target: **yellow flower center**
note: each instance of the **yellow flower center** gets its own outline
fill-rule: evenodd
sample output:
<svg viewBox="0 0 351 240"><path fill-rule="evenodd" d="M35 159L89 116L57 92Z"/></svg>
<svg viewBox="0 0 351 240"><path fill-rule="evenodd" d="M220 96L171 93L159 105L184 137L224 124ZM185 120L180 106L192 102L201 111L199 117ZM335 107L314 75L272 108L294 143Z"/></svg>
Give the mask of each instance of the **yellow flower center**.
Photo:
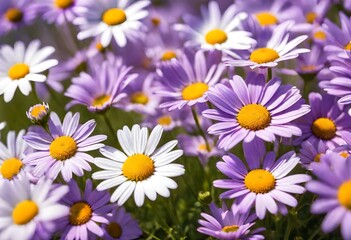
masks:
<svg viewBox="0 0 351 240"><path fill-rule="evenodd" d="M346 158L350 156L350 154L348 152L344 151L338 154L340 155L340 156L344 158Z"/></svg>
<svg viewBox="0 0 351 240"><path fill-rule="evenodd" d="M202 82L198 82L189 85L182 90L182 96L184 100L193 100L197 99L201 97L207 92L209 88L208 85Z"/></svg>
<svg viewBox="0 0 351 240"><path fill-rule="evenodd" d="M219 29L215 29L208 31L206 35L205 36L205 41L209 44L213 45L217 44L221 44L227 41L228 38L226 33L223 30Z"/></svg>
<svg viewBox="0 0 351 240"><path fill-rule="evenodd" d="M203 151L208 151L206 144L201 144L198 146L198 150Z"/></svg>
<svg viewBox="0 0 351 240"><path fill-rule="evenodd" d="M5 13L5 17L8 21L16 23L21 21L23 17L23 14L21 10L17 8L9 8Z"/></svg>
<svg viewBox="0 0 351 240"><path fill-rule="evenodd" d="M315 120L312 125L312 131L315 136L321 139L326 140L330 140L335 137L336 133L336 128L335 124L331 119L327 118L319 118Z"/></svg>
<svg viewBox="0 0 351 240"><path fill-rule="evenodd" d="M25 77L30 71L29 66L26 64L22 63L19 63L12 65L10 69L8 71L8 76L13 80L17 80Z"/></svg>
<svg viewBox="0 0 351 240"><path fill-rule="evenodd" d="M95 47L99 52L103 52L105 49L105 47L100 43L102 42L97 42L95 46Z"/></svg>
<svg viewBox="0 0 351 240"><path fill-rule="evenodd" d="M154 17L152 18L151 19L151 23L155 26L159 26L161 22L160 18Z"/></svg>
<svg viewBox="0 0 351 240"><path fill-rule="evenodd" d="M55 0L54 3L57 8L65 9L73 5L74 1L75 0Z"/></svg>
<svg viewBox="0 0 351 240"><path fill-rule="evenodd" d="M171 124L172 122L172 118L170 116L166 115L164 116L163 116L157 119L159 120L157 120L158 124L159 124L163 126L167 126Z"/></svg>
<svg viewBox="0 0 351 240"><path fill-rule="evenodd" d="M351 51L351 41L343 48L346 50Z"/></svg>
<svg viewBox="0 0 351 240"><path fill-rule="evenodd" d="M6 159L2 164L0 168L1 175L5 178L9 180L10 180L19 173L23 165L22 161L16 158L8 158L10 159Z"/></svg>
<svg viewBox="0 0 351 240"><path fill-rule="evenodd" d="M18 203L13 210L12 215L13 222L18 225L23 225L28 223L39 213L39 209L37 205L34 201L29 200L25 200Z"/></svg>
<svg viewBox="0 0 351 240"><path fill-rule="evenodd" d="M70 158L75 155L75 154L77 150L77 144L74 139L68 136L60 136L62 137L57 137L50 145L50 154L54 159L62 161Z"/></svg>
<svg viewBox="0 0 351 240"><path fill-rule="evenodd" d="M109 101L111 97L108 95L104 95L94 98L93 102L92 103L93 106L96 107L102 107L105 103Z"/></svg>
<svg viewBox="0 0 351 240"><path fill-rule="evenodd" d="M106 23L107 25L111 26L118 25L124 23L127 19L127 17L125 13L122 9L116 8L112 8L105 11L102 16L102 21Z"/></svg>
<svg viewBox="0 0 351 240"><path fill-rule="evenodd" d="M320 153L318 154L314 157L314 162L320 162L321 157L325 154Z"/></svg>
<svg viewBox="0 0 351 240"><path fill-rule="evenodd" d="M316 20L317 16L317 14L313 12L308 12L305 17L306 18L306 22L311 24Z"/></svg>
<svg viewBox="0 0 351 240"><path fill-rule="evenodd" d="M263 169L254 169L256 170L251 170L246 176L244 181L245 185L250 191L255 193L257 194L261 193L262 194L267 193L275 188L275 179L273 175L268 171Z"/></svg>
<svg viewBox="0 0 351 240"><path fill-rule="evenodd" d="M120 237L122 234L122 229L120 225L119 224L115 222L111 222L111 223L107 225L106 229L108 233L111 237L116 239L120 238Z"/></svg>
<svg viewBox="0 0 351 240"><path fill-rule="evenodd" d="M307 72L311 72L316 70L316 66L312 65L305 65L307 66L302 66L301 69L302 71Z"/></svg>
<svg viewBox="0 0 351 240"><path fill-rule="evenodd" d="M351 210L351 180L349 180L340 185L340 186L338 190L337 197L339 201L340 204L350 210Z"/></svg>
<svg viewBox="0 0 351 240"><path fill-rule="evenodd" d="M85 202L78 202L74 204L70 209L69 221L71 225L76 225L74 226L81 225L82 225L86 223L91 219L92 215L92 210L90 206L90 205Z"/></svg>
<svg viewBox="0 0 351 240"><path fill-rule="evenodd" d="M228 233L232 232L236 232L239 228L239 226L235 225L229 225L231 226L226 226L222 228L222 231Z"/></svg>
<svg viewBox="0 0 351 240"><path fill-rule="evenodd" d="M39 104L34 106L33 105L33 109L32 107L31 113L30 113L33 118L38 118L41 116L39 115L47 114L47 111L44 105Z"/></svg>
<svg viewBox="0 0 351 240"><path fill-rule="evenodd" d="M250 60L254 62L259 64L272 62L279 58L280 57L278 53L273 49L269 48L258 48L252 52L250 56Z"/></svg>
<svg viewBox="0 0 351 240"><path fill-rule="evenodd" d="M260 130L265 128L269 125L271 121L271 117L269 112L264 106L257 104L249 104L241 108L237 116L237 120L240 125L244 128L255 131Z"/></svg>
<svg viewBox="0 0 351 240"><path fill-rule="evenodd" d="M278 23L278 19L272 14L268 12L261 12L256 14L256 17L258 21L261 26L274 25Z"/></svg>
<svg viewBox="0 0 351 240"><path fill-rule="evenodd" d="M135 92L137 93L133 93L131 97L131 102L135 104L139 104L146 105L148 103L149 99L147 95L146 95L142 92Z"/></svg>
<svg viewBox="0 0 351 240"><path fill-rule="evenodd" d="M315 39L320 40L325 40L326 39L326 35L325 32L321 31L318 31L314 33L313 36Z"/></svg>
<svg viewBox="0 0 351 240"><path fill-rule="evenodd" d="M136 154L127 158L123 165L122 170L124 176L130 180L135 181L142 181L148 178L153 175L155 167L153 162L151 158L143 154Z"/></svg>
<svg viewBox="0 0 351 240"><path fill-rule="evenodd" d="M176 53L173 51L167 51L162 55L161 60L164 61L168 61L172 59L177 57Z"/></svg>

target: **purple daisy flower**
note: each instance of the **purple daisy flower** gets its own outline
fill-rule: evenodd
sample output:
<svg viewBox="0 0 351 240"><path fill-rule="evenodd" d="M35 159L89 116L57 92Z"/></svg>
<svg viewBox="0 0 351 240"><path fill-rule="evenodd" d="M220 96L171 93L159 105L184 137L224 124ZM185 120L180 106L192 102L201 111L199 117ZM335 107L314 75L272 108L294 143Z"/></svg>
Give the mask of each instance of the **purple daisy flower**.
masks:
<svg viewBox="0 0 351 240"><path fill-rule="evenodd" d="M12 182L6 181L1 185L0 198L0 214L0 239L13 240L22 239L20 240L41 239L51 239L52 235L55 230L55 222L60 218L67 215L69 210L67 207L59 203L59 201L68 191L68 186L53 185L52 181L44 178L41 178L36 184L32 184L25 174L18 179Z"/></svg>
<svg viewBox="0 0 351 240"><path fill-rule="evenodd" d="M257 137L265 141L273 142L277 136L286 137L291 137L294 135L301 135L301 129L290 122L304 115L310 111L309 106L304 104L298 89L290 85L281 85L281 80L275 77L266 84L265 77L261 74L257 74L250 72L246 78L246 82L238 75L234 76L233 80L229 80L227 84L218 84L209 90L207 95L210 101L216 108L203 111L203 116L207 118L219 121L208 128L209 134L219 135L218 147L228 150L243 140L248 142Z"/></svg>
<svg viewBox="0 0 351 240"><path fill-rule="evenodd" d="M297 145L307 140L312 142L315 146L319 141L323 141L328 148L332 149L337 146L345 143L341 135L344 132L351 131L351 118L348 114L346 108L338 104L335 97L326 94L322 95L318 93L309 93L309 101L311 108L311 112L300 119L295 123L300 127L302 131L302 135L298 138L294 139L293 144Z"/></svg>
<svg viewBox="0 0 351 240"><path fill-rule="evenodd" d="M75 105L80 104L87 106L88 110L94 112L103 111L112 106L117 107L121 104L122 99L128 95L122 92L125 87L133 80L137 77L137 74L130 74L131 67L127 67L123 64L123 60L120 58L116 58L112 55L109 55L109 59L102 62L90 62L89 68L91 73L82 72L78 77L72 79L72 84L66 91L65 95L73 99L72 101L67 104L66 109L68 109Z"/></svg>
<svg viewBox="0 0 351 240"><path fill-rule="evenodd" d="M301 144L301 147L299 157L301 158L301 162L303 166L310 170L311 170L311 163L316 162L320 162L320 161L323 156L329 149L323 141L319 141L318 144L314 144L314 143L310 141L306 141Z"/></svg>
<svg viewBox="0 0 351 240"><path fill-rule="evenodd" d="M223 156L223 162L218 162L217 167L222 173L231 179L214 180L213 185L218 188L231 189L219 195L222 198L236 199L239 208L242 213L247 212L253 206L255 206L255 211L259 219L264 219L267 209L271 214L276 214L279 212L284 215L288 213L285 205L293 207L297 207L297 200L290 194L301 194L305 192L305 188L297 184L310 180L310 176L303 174L298 174L287 176L296 166L300 160L293 151L287 153L282 156L275 162L275 152L269 152L265 155L265 149L264 144L255 141L244 144L244 153L248 169L241 159L232 154Z"/></svg>
<svg viewBox="0 0 351 240"><path fill-rule="evenodd" d="M221 55L220 52L208 52L206 56L203 51L199 50L191 58L185 55L180 59L173 59L160 65L157 71L161 78L161 83L162 85L156 93L160 96L169 98L159 106L162 108L168 108L169 111L182 108L187 105L192 106L198 103L202 103L207 101L206 95L209 88L221 80L222 75L226 67L220 62Z"/></svg>
<svg viewBox="0 0 351 240"><path fill-rule="evenodd" d="M202 233L211 236L215 237L216 239L231 240L241 239L244 240L253 239L257 240L260 239L264 239L264 235L258 234L264 230L264 228L251 229L255 223L254 221L258 218L255 214L250 214L250 212L242 213L236 204L233 204L229 210L225 204L225 203L222 204L222 208L217 208L215 204L211 203L209 207L211 211L212 215L201 213L201 216L205 219L200 219L198 224L202 225L197 230Z"/></svg>
<svg viewBox="0 0 351 240"><path fill-rule="evenodd" d="M317 178L317 180L312 180L306 184L306 189L311 192L320 195L318 199L314 201L311 207L311 212L314 214L318 214L327 213L322 223L321 227L324 232L331 232L341 224L341 232L344 239L351 239L351 194L350 196L351 188L351 156L345 159L342 157L336 154L330 162L323 161L319 163L312 163L313 173Z"/></svg>
<svg viewBox="0 0 351 240"><path fill-rule="evenodd" d="M141 236L142 232L136 220L134 219L133 219L132 215L125 211L126 210L122 207L116 207L107 217L109 224L102 224L102 229L104 233L103 238L103 239L110 240L128 240L135 239Z"/></svg>
<svg viewBox="0 0 351 240"><path fill-rule="evenodd" d="M47 1L38 1L36 4L36 8L37 6L39 12L43 15L40 16L48 22L48 23L52 23L61 24L68 22L73 22L74 18L77 17L79 11L82 11L82 8L77 4L80 0L49 0Z"/></svg>
<svg viewBox="0 0 351 240"><path fill-rule="evenodd" d="M6 1L2 1L0 5L0 36L12 30L15 30L23 26L31 24L35 18L37 13L32 0L10 0Z"/></svg>
<svg viewBox="0 0 351 240"><path fill-rule="evenodd" d="M75 181L71 180L69 183L69 192L61 201L61 203L69 208L69 215L58 220L58 229L62 231L61 239L72 240L81 240L94 239L95 235L102 237L104 233L101 226L97 225L103 223L108 224L107 214L112 211L114 205L109 204L110 194L106 191L101 191L93 190L93 186L92 182L89 178L86 182L84 193L82 194L79 187Z"/></svg>
<svg viewBox="0 0 351 240"><path fill-rule="evenodd" d="M39 177L45 175L55 180L60 172L64 180L67 182L72 178L72 173L78 176L83 176L84 174L83 170L91 171L91 168L88 162L94 162L93 158L85 152L95 150L105 146L100 142L108 138L104 135L89 136L94 131L96 124L95 120L91 120L82 125L79 124L80 114L76 113L72 116L72 112L68 112L65 117L62 124L57 114L52 111L48 124L49 133L42 128L36 126L23 137L25 140L36 152L29 154L24 158L23 163L31 166L35 166L33 170L33 175Z"/></svg>
<svg viewBox="0 0 351 240"><path fill-rule="evenodd" d="M311 50L304 48L294 48L309 37L306 35L299 36L289 41L289 36L288 30L290 30L294 23L292 21L288 21L283 23L279 25L274 29L271 37L268 41L264 47L260 47L253 50L248 58L238 59L224 58L226 65L233 66L248 66L252 69L259 67L260 68L266 68L273 67L277 66L279 62L296 58L298 57L300 53L305 53Z"/></svg>
<svg viewBox="0 0 351 240"><path fill-rule="evenodd" d="M213 139L209 136L207 136L207 140L209 145L209 149L207 148L206 143L203 137L201 136L191 136L183 134L179 134L177 138L179 147L184 151L184 155L189 156L198 157L203 165L206 165L208 161L211 157L214 157L223 156L224 152L216 147L214 139Z"/></svg>

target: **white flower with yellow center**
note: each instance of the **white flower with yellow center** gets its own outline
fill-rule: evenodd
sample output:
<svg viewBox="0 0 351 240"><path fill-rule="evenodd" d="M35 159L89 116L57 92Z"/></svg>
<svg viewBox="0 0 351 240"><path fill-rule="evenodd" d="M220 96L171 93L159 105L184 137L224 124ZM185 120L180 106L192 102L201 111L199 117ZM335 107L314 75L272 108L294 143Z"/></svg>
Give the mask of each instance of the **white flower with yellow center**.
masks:
<svg viewBox="0 0 351 240"><path fill-rule="evenodd" d="M150 200L155 201L157 193L164 197L169 197L170 193L169 189L173 189L177 188L177 183L169 177L184 175L184 167L179 164L175 164L171 163L183 154L183 150L175 150L171 151L177 144L177 140L170 141L157 150L155 150L160 140L163 130L159 125L154 128L149 137L147 128L134 125L131 131L126 125L122 130L118 130L117 136L124 153L112 147L105 147L99 150L106 158L95 158L95 164L105 170L93 173L93 179L104 179L97 187L98 190L104 190L118 186L110 198L111 202L117 202L118 205L123 205L134 191L134 199L137 206L142 206L146 195Z"/></svg>
<svg viewBox="0 0 351 240"><path fill-rule="evenodd" d="M74 20L74 24L79 25L81 29L77 36L79 40L85 39L91 37L100 36L100 40L103 47L109 46L112 36L120 47L126 46L127 38L132 40L140 37L140 30L144 25L139 21L148 15L148 11L144 10L151 2L147 0L137 1L131 5L130 0L125 0L121 1L115 0L103 0L97 1L89 0L79 4L85 10L79 12L79 16Z"/></svg>
<svg viewBox="0 0 351 240"><path fill-rule="evenodd" d="M2 46L0 50L0 95L4 95L5 102L10 102L12 99L17 88L26 96L30 93L32 89L30 81L39 82L44 82L48 78L42 73L45 71L58 64L58 61L54 59L45 59L49 56L56 50L54 48L49 46L39 49L40 44L39 40L33 40L26 49L23 42L16 42L13 48L11 46L7 45Z"/></svg>
<svg viewBox="0 0 351 240"><path fill-rule="evenodd" d="M8 180L13 180L18 178L25 170L25 164L21 161L24 157L26 151L28 151L28 145L24 142L23 137L25 131L21 130L16 137L15 131L10 131L7 135L7 146L0 142L0 182Z"/></svg>
<svg viewBox="0 0 351 240"><path fill-rule="evenodd" d="M202 49L211 50L215 49L220 50L230 55L236 55L232 50L245 50L251 48L256 42L254 39L250 38L251 33L241 30L240 27L241 21L247 18L247 14L243 12L237 14L237 8L233 3L222 15L219 7L217 1L211 1L208 6L208 10L204 8L202 12L203 17L201 20L195 21L193 16L185 16L184 19L185 24L175 24L175 30L182 32L190 36L190 40L185 45L196 46L200 45Z"/></svg>
<svg viewBox="0 0 351 240"><path fill-rule="evenodd" d="M51 180L41 179L35 185L31 183L25 175L19 179L12 182L5 182L1 185L0 198L0 239L12 240L47 239L51 235L53 231L52 227L53 221L68 214L69 212L69 208L58 203L58 202L69 190L67 186L60 186L53 188Z"/></svg>

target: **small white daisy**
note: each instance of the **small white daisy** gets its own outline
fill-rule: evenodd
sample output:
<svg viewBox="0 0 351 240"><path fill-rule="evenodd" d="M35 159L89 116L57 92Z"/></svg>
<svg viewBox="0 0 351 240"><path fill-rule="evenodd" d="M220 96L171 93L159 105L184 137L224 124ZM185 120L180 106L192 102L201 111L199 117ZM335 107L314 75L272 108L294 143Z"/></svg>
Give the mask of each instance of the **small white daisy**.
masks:
<svg viewBox="0 0 351 240"><path fill-rule="evenodd" d="M10 102L12 99L17 88L25 95L28 96L32 89L30 81L38 82L42 82L46 81L47 77L41 73L58 64L57 59L45 59L55 51L55 48L49 46L39 49L40 44L40 40L35 40L29 43L27 49L23 42L16 42L13 48L11 46L7 45L2 46L0 50L0 95L4 94L4 98L5 102Z"/></svg>
<svg viewBox="0 0 351 240"><path fill-rule="evenodd" d="M16 179L21 175L20 173L28 172L30 167L25 165L22 161L24 157L27 151L28 153L29 147L22 138L26 130L22 130L18 133L17 138L14 131L8 132L7 137L7 147L0 141L0 183L3 181Z"/></svg>
<svg viewBox="0 0 351 240"><path fill-rule="evenodd" d="M266 68L273 67L277 66L279 62L291 59L297 58L300 53L306 53L311 51L305 48L297 48L295 47L308 38L308 35L302 35L295 38L289 41L290 36L288 32L295 23L291 21L287 21L279 25L274 29L271 37L268 41L265 46L258 48L254 49L251 53L248 59L245 57L241 59L224 58L225 64L231 66L236 66L241 67L248 66L252 69L259 67L260 68Z"/></svg>
<svg viewBox="0 0 351 240"><path fill-rule="evenodd" d="M36 185L33 185L25 175L18 180L11 182L5 182L1 185L0 198L0 239L13 240L22 239L20 240L39 239L51 239L51 234L55 231L53 222L59 218L69 214L69 208L57 202L68 192L69 188L66 186L52 186L52 181L41 178Z"/></svg>
<svg viewBox="0 0 351 240"><path fill-rule="evenodd" d="M175 24L175 30L182 32L189 36L190 40L186 42L186 45L195 46L200 45L202 49L209 50L217 49L231 55L236 55L232 50L245 50L250 48L257 42L251 38L250 39L251 33L242 30L240 26L242 20L247 19L247 14L243 12L237 13L236 5L231 5L222 15L218 4L216 1L211 1L208 6L208 9L203 8L202 14L203 16L202 20L194 21L196 17L185 15L184 20L185 24Z"/></svg>
<svg viewBox="0 0 351 240"><path fill-rule="evenodd" d="M93 179L105 179L97 187L98 190L104 190L118 186L110 198L111 202L117 202L118 205L123 205L134 191L134 199L137 206L142 206L146 195L150 200L155 201L157 193L164 197L169 197L170 193L169 189L173 189L177 188L177 183L169 177L181 176L185 171L183 165L171 163L183 154L183 150L175 150L171 151L177 144L177 140L170 141L157 150L155 150L160 140L163 130L160 125L155 127L148 138L148 131L146 127L141 128L135 124L131 130L126 126L121 130L117 130L117 136L124 153L112 147L105 147L99 150L106 158L95 158L94 164L105 170L93 173Z"/></svg>
<svg viewBox="0 0 351 240"><path fill-rule="evenodd" d="M141 34L140 31L143 25L140 21L148 15L148 11L143 9L151 3L148 0L136 1L132 5L130 0L117 1L115 0L102 0L98 1L92 0L88 0L78 4L80 4L84 10L79 12L79 16L74 20L74 24L79 25L81 29L77 37L80 40L101 35L100 40L103 47L105 47L109 45L113 36L118 45L121 47L125 46L127 42L127 38L132 40L139 38Z"/></svg>

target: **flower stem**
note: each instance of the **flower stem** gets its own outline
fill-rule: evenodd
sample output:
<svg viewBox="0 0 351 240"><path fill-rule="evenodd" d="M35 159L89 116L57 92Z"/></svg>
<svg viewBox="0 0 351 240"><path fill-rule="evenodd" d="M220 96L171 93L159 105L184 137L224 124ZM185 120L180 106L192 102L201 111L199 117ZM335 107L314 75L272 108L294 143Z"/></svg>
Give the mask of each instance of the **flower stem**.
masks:
<svg viewBox="0 0 351 240"><path fill-rule="evenodd" d="M117 140L116 132L115 132L111 123L109 119L106 114L106 113L105 111L102 115L107 126L110 132L114 139L117 143L119 146L118 138Z"/></svg>
<svg viewBox="0 0 351 240"><path fill-rule="evenodd" d="M35 84L33 84L32 90L35 100L36 101L38 102L36 103L41 103L41 101L38 96L35 88Z"/></svg>
<svg viewBox="0 0 351 240"><path fill-rule="evenodd" d="M199 131L201 136L202 136L205 142L206 147L208 152L210 152L210 147L207 139L205 134L200 125L199 121L198 116L194 107L191 108L191 109L194 120Z"/></svg>

